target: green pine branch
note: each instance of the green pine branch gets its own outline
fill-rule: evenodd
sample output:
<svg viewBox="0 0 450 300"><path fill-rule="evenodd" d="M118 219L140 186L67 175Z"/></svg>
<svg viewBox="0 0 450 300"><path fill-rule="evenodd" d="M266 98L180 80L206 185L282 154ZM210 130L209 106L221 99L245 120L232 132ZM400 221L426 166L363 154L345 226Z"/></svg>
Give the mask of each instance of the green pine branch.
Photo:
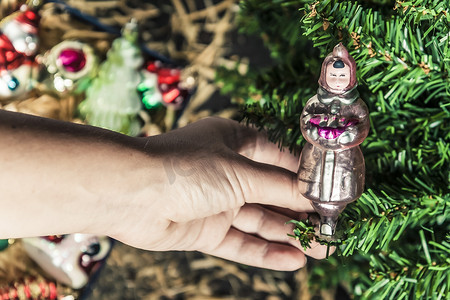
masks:
<svg viewBox="0 0 450 300"><path fill-rule="evenodd" d="M358 64L359 73L358 80L366 84L372 94L381 90L385 100L390 99L389 104L395 108L403 102L414 101L426 104L433 99L438 99L442 97L449 99L450 89L449 63L450 59L450 30L449 22L450 4L440 1L414 1L423 3L421 7L398 2L395 11L399 13L388 17L381 12L373 9L366 9L360 2L342 1L318 1L305 7L305 15L302 21L305 35L313 41L315 47L323 48L322 54L329 53L333 45L341 41L347 45ZM425 102L420 96L426 97ZM421 28L426 28L425 33Z"/></svg>
<svg viewBox="0 0 450 300"><path fill-rule="evenodd" d="M348 281L354 295L366 299L398 299L425 298L446 299L450 289L449 249L450 241L450 120L450 63L449 2L433 0L399 1L367 1L307 0L297 1L256 0L241 2L242 31L261 35L277 64L270 69L253 71L249 75L230 77L225 82L229 90L239 86L239 96L246 121L268 130L271 140L295 150L303 141L299 128L299 118L304 104L315 93L322 60L338 42L343 42L356 60L360 94L370 108L371 132L362 146L366 162L366 191L361 198L349 205L340 217L336 245L345 265L333 258L314 267L312 279L319 274L343 278ZM327 243L315 235L314 227L311 223L293 220L296 227L292 235L306 248L312 239ZM332 284L339 283L334 278L319 280Z"/></svg>

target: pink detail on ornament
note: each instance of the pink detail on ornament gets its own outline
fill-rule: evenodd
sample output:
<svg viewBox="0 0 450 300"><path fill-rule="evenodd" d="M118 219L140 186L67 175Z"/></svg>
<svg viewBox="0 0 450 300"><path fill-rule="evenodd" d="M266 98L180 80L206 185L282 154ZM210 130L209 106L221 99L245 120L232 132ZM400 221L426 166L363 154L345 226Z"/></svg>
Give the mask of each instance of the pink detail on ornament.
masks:
<svg viewBox="0 0 450 300"><path fill-rule="evenodd" d="M358 121L353 119L346 121L344 119L343 126L333 127L320 126L319 123L321 122L321 118L319 117L315 117L310 119L310 123L315 127L317 128L319 136L326 139L335 139L341 135L348 128L346 127L352 126L358 124Z"/></svg>
<svg viewBox="0 0 450 300"><path fill-rule="evenodd" d="M58 60L67 72L78 72L84 68L86 64L86 58L85 54L82 50L70 48L61 51L60 56L59 54Z"/></svg>

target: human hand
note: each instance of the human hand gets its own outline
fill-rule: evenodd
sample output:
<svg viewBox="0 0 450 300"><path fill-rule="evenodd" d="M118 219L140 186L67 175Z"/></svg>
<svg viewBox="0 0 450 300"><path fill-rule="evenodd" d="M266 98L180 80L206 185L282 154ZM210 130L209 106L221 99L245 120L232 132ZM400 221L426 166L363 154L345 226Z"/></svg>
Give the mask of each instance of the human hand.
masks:
<svg viewBox="0 0 450 300"><path fill-rule="evenodd" d="M217 118L208 118L169 133L141 140L150 159L154 162L147 178L149 190L120 207L118 218L124 221L109 229L109 234L113 237L133 246L145 249L161 251L170 250L197 250L202 252L249 265L278 270L295 270L305 265L306 261L305 254L319 259L325 257L326 247L316 243L312 244L312 248L305 251L295 239L289 238L286 234L292 232L292 226L285 223L290 220L313 210L309 201L299 194L296 172L298 165L298 158L288 152L281 152L276 145L267 141L267 137L262 133L240 125L236 122Z"/></svg>

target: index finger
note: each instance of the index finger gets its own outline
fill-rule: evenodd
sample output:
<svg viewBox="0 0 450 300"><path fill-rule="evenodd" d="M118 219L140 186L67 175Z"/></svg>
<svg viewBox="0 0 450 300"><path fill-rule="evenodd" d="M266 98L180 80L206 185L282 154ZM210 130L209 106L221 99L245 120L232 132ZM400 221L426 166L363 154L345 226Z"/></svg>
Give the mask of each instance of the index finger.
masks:
<svg viewBox="0 0 450 300"><path fill-rule="evenodd" d="M267 134L263 131L258 131L253 128L246 127L244 130L253 131L252 139L248 139L247 142L243 143L239 149L235 150L240 154L252 160L262 163L270 164L284 168L292 172L297 173L299 164L299 156L292 153L287 149L281 148L276 144L270 141Z"/></svg>
<svg viewBox="0 0 450 300"><path fill-rule="evenodd" d="M243 162L239 166L241 171L235 173L238 177L239 187L245 197L245 202L250 203L257 203L266 205L270 205L287 208L299 212L305 212L314 211L310 201L300 194L299 183L296 173L283 168L268 164L256 162L242 157Z"/></svg>
<svg viewBox="0 0 450 300"><path fill-rule="evenodd" d="M245 157L257 162L278 166L286 169L297 174L299 162L299 157L291 153L285 149L280 149L277 144L270 141L267 135L264 131L259 131L253 127L238 123L237 121L228 120L216 118L212 118L208 121L214 122L214 126L209 127L215 128L222 138L225 145L235 152Z"/></svg>

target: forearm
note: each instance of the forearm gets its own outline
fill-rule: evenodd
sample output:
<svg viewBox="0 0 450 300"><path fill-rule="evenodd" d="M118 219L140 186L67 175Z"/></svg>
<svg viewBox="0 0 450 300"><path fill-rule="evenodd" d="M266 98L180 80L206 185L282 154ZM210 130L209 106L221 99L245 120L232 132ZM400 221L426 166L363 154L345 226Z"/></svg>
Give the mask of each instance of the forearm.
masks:
<svg viewBox="0 0 450 300"><path fill-rule="evenodd" d="M3 212L0 221L0 238L19 237L82 232L105 234L117 222L121 212L126 210L127 203L131 203L149 191L149 171L153 167L151 158L143 150L146 140L133 138L89 126L79 125L2 111L0 111L0 206Z"/></svg>

